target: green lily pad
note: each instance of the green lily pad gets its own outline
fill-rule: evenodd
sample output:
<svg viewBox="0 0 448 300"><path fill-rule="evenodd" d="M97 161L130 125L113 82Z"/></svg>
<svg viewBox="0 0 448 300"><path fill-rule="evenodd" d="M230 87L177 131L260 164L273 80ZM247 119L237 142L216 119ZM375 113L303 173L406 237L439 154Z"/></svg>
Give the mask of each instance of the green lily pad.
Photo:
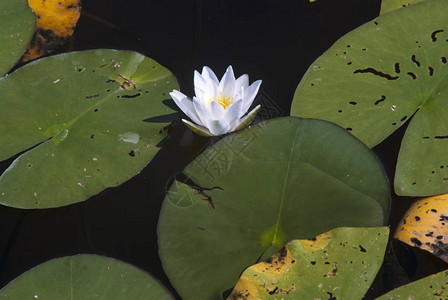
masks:
<svg viewBox="0 0 448 300"><path fill-rule="evenodd" d="M435 274L395 289L384 295L375 300L401 299L426 299L430 300L432 299L437 300L444 299L448 299L448 271L446 270Z"/></svg>
<svg viewBox="0 0 448 300"><path fill-rule="evenodd" d="M410 5L423 1L425 0L382 0L381 5L380 15L384 14L397 9L409 6Z"/></svg>
<svg viewBox="0 0 448 300"><path fill-rule="evenodd" d="M27 0L1 0L0 3L0 77L10 70L25 51L33 35L35 28L35 16L28 4Z"/></svg>
<svg viewBox="0 0 448 300"><path fill-rule="evenodd" d="M108 187L119 185L138 173L154 156L160 148L160 143L166 136L164 129L177 115L170 107L169 92L178 88L175 78L168 70L149 58L131 51L94 50L82 52L63 54L35 61L19 69L0 81L0 161L24 151L0 177L0 203L19 208L40 208L57 207L83 201Z"/></svg>
<svg viewBox="0 0 448 300"><path fill-rule="evenodd" d="M133 266L115 259L94 255L84 254L59 258L48 261L22 274L0 290L0 299L13 299L17 300L34 299L56 299L60 300L69 299L73 300L98 299L132 300L145 299L174 299L164 287L148 274Z"/></svg>
<svg viewBox="0 0 448 300"><path fill-rule="evenodd" d="M389 227L379 228L337 228L309 240L294 240L290 242L279 252L267 260L250 267L244 271L228 299L242 299L239 295L244 295L245 299L361 299L369 288L382 264L385 251L388 241Z"/></svg>
<svg viewBox="0 0 448 300"><path fill-rule="evenodd" d="M370 147L377 145L412 117L402 142L397 165L394 185L397 194L411 196L424 196L444 193L448 192L448 124L446 120L448 116L448 13L448 2L443 0L428 0L383 15L362 26L341 38L334 45L312 64L296 90L290 115L328 120L345 128Z"/></svg>
<svg viewBox="0 0 448 300"><path fill-rule="evenodd" d="M227 290L233 287L242 271L247 267L270 256L282 248L287 241L299 238L309 238L339 226L382 226L387 219L389 208L389 190L387 180L377 159L368 148L340 127L325 121L288 117L266 121L237 133L229 135L205 151L184 169L184 174L190 179L185 181L174 181L163 203L158 226L159 251L164 269L176 289L184 299L217 299Z"/></svg>

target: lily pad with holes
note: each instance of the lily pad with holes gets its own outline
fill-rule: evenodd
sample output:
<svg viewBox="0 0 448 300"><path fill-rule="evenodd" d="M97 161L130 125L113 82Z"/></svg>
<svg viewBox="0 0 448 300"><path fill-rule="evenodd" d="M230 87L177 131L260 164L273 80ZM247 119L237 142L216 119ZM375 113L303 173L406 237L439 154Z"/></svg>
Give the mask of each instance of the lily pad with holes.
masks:
<svg viewBox="0 0 448 300"><path fill-rule="evenodd" d="M27 0L1 0L0 3L0 77L10 70L25 51L33 35L35 27L35 16L28 4Z"/></svg>
<svg viewBox="0 0 448 300"><path fill-rule="evenodd" d="M161 141L166 137L165 128L177 116L170 106L169 92L179 87L172 73L151 59L132 51L94 50L83 52L63 54L32 62L0 80L0 160L6 159L20 152L26 151L16 158L0 177L0 203L19 208L40 208L57 207L83 201L108 187L117 186L134 176L159 152Z"/></svg>
<svg viewBox="0 0 448 300"><path fill-rule="evenodd" d="M448 1L440 0L428 0L382 15L344 36L312 64L301 81L295 93L290 115L322 119L336 123L350 132L370 147L375 146L412 118L402 142L397 165L394 186L397 194L411 196L424 196L444 193L448 192L448 121L448 13Z"/></svg>
<svg viewBox="0 0 448 300"><path fill-rule="evenodd" d="M283 247L286 242L299 238L309 238L339 226L381 226L386 222L389 211L389 192L388 183L381 166L374 154L363 144L341 128L325 121L285 117L264 122L240 132L229 135L202 153L184 170L187 180L173 182L163 203L158 226L159 251L164 269L176 289L184 299L217 299L227 290L232 288L245 268L267 258Z"/></svg>
<svg viewBox="0 0 448 300"><path fill-rule="evenodd" d="M54 259L41 264L22 274L0 290L0 299L70 299L74 300L95 299L114 299L119 300L138 299L174 299L163 286L148 274L133 266L115 259L94 255L83 254Z"/></svg>
<svg viewBox="0 0 448 300"><path fill-rule="evenodd" d="M228 299L241 299L238 295L244 295L243 299L362 299L373 281L382 264L384 255L388 241L389 230L388 226L378 228L337 228L309 240L294 240L290 242L280 251L265 261L252 266L244 271Z"/></svg>

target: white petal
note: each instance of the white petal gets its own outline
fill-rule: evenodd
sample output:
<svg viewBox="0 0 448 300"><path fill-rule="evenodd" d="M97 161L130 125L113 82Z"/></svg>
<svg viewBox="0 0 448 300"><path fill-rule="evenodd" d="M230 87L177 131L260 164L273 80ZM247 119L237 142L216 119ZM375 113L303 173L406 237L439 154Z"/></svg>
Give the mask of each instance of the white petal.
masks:
<svg viewBox="0 0 448 300"><path fill-rule="evenodd" d="M246 93L247 95L248 87L244 88L246 87L241 86L239 90L235 90L235 95L234 100L235 102L239 100L244 100Z"/></svg>
<svg viewBox="0 0 448 300"><path fill-rule="evenodd" d="M193 101L187 98L185 98L180 102L189 110L184 113L194 122L200 125L202 124L198 115L195 108L194 109Z"/></svg>
<svg viewBox="0 0 448 300"><path fill-rule="evenodd" d="M243 109L245 111L247 111L249 109L257 94L259 89L262 82L261 80L256 80L258 81L253 82L249 88L245 90Z"/></svg>
<svg viewBox="0 0 448 300"><path fill-rule="evenodd" d="M170 95L176 104L192 121L196 123L200 123L199 119L196 113L196 111L191 100L182 93L176 90L172 90L174 91L170 93Z"/></svg>
<svg viewBox="0 0 448 300"><path fill-rule="evenodd" d="M249 76L246 74L245 74L236 79L235 84L235 94L239 93L240 92L242 87L244 87L244 88L249 86Z"/></svg>
<svg viewBox="0 0 448 300"><path fill-rule="evenodd" d="M212 101L208 107L207 108L208 111L211 119L215 119L215 120L223 118L226 112L227 113L223 106L221 105L216 101Z"/></svg>
<svg viewBox="0 0 448 300"><path fill-rule="evenodd" d="M203 98L203 94L205 89L205 83L206 81L199 72L195 71L194 72L194 88L196 97L201 98Z"/></svg>
<svg viewBox="0 0 448 300"><path fill-rule="evenodd" d="M230 126L230 128L235 127L239 124L239 120L242 115L244 115L244 113L241 114L241 110L243 103L242 99L231 105L226 108L223 118L224 122L225 120Z"/></svg>
<svg viewBox="0 0 448 300"><path fill-rule="evenodd" d="M207 127L211 133L211 134L215 136L222 135L228 132L229 132L230 127L228 123L226 121L222 120L214 120L211 119L207 120Z"/></svg>
<svg viewBox="0 0 448 300"><path fill-rule="evenodd" d="M216 98L217 87L215 82L211 80L207 80L209 81L206 81L205 89L202 98L198 98L198 99L203 105L207 106L212 98Z"/></svg>
<svg viewBox="0 0 448 300"><path fill-rule="evenodd" d="M199 72L195 70L194 73L194 86L203 90L205 87L205 79Z"/></svg>
<svg viewBox="0 0 448 300"><path fill-rule="evenodd" d="M255 108L244 117L240 119L236 127L235 128L231 128L231 132L232 131L240 130L248 126L253 120L261 107L261 105L257 105Z"/></svg>
<svg viewBox="0 0 448 300"><path fill-rule="evenodd" d="M226 71L222 78L218 87L218 94L221 94L226 96L227 97L234 97L235 88L235 78L232 66L229 66Z"/></svg>
<svg viewBox="0 0 448 300"><path fill-rule="evenodd" d="M206 128L205 127L194 124L187 120L183 119L182 120L188 128L189 128L194 132L199 135L204 136L212 136L211 132Z"/></svg>
<svg viewBox="0 0 448 300"><path fill-rule="evenodd" d="M194 99L193 104L194 108L200 120L200 123L197 123L197 124L208 127L207 126L207 120L211 119L208 111L204 104L203 105L201 101L195 101Z"/></svg>
<svg viewBox="0 0 448 300"><path fill-rule="evenodd" d="M238 118L240 118L246 114L249 108L249 106L247 109L245 103L247 102L243 99L245 98L243 97L241 98L235 98L238 99L237 102L239 101L243 101L242 102L238 116ZM248 89L240 88L242 89L242 93L244 97L244 93L244 92Z"/></svg>
<svg viewBox="0 0 448 300"><path fill-rule="evenodd" d="M187 96L181 92L177 90L172 90L174 91L170 92L170 96L174 99L174 97L180 101L181 99L186 98L187 98Z"/></svg>
<svg viewBox="0 0 448 300"><path fill-rule="evenodd" d="M220 85L219 84L219 81L216 75L215 74L209 67L205 66L204 66L202 71L202 75L207 82L209 79L215 82L216 86Z"/></svg>

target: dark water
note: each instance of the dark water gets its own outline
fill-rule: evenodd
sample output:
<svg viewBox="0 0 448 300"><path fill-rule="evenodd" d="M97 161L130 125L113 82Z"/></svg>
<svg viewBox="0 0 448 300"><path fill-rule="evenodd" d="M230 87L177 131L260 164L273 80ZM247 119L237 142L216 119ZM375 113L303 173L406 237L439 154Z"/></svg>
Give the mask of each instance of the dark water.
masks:
<svg viewBox="0 0 448 300"><path fill-rule="evenodd" d="M380 7L380 0L320 0L313 4L305 0L283 1L274 0L244 1L192 1L182 0L146 1L84 0L82 16L69 47L73 50L100 48L128 49L140 52L156 60L175 74L183 92L188 95L193 95L192 77L194 69L199 70L205 65L211 67L220 77L231 63L237 76L248 72L251 81L263 79L259 101L265 101L270 109L264 113L266 118L289 115L290 104L297 84L310 64L338 38L378 15ZM140 174L119 187L107 190L85 202L57 209L39 210L20 210L0 206L0 287L35 265L53 258L80 253L93 253L117 258L139 267L152 274L168 287L172 289L162 269L157 252L156 228L160 206L171 177L183 169L190 156L189 149L181 146L180 142L184 129L180 125L173 133L166 146ZM384 164L388 175L393 178L394 166L402 130L374 149ZM391 222L393 227L411 201L399 198L394 201ZM391 278L381 274L371 295L380 294L389 286L386 281ZM413 273L418 266L411 250L410 258L405 262ZM439 268L438 264L432 269L420 271L422 276ZM7 167L7 163L0 163L0 173Z"/></svg>

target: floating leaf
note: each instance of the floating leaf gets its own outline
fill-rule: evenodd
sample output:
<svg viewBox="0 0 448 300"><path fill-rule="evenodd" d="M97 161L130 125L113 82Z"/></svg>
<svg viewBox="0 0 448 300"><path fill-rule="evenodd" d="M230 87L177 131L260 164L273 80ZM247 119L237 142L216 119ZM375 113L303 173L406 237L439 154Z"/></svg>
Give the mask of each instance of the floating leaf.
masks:
<svg viewBox="0 0 448 300"><path fill-rule="evenodd" d="M381 4L381 8L380 15L384 14L397 9L409 6L410 5L423 1L425 0L382 0Z"/></svg>
<svg viewBox="0 0 448 300"><path fill-rule="evenodd" d="M268 121L234 134L229 135L201 154L183 172L191 181L174 181L163 203L158 226L159 251L164 269L176 289L184 299L218 299L225 290L232 288L243 270L261 259L267 258L282 248L287 241L297 238L309 238L339 226L382 226L387 219L389 208L389 192L387 180L377 159L367 147L344 130L328 122L287 117Z"/></svg>
<svg viewBox="0 0 448 300"><path fill-rule="evenodd" d="M50 53L55 50L60 46L66 43L68 39L73 33L81 13L81 5L80 0L28 0L30 6L37 15L36 32L30 45L21 60L25 62L29 61Z"/></svg>
<svg viewBox="0 0 448 300"><path fill-rule="evenodd" d="M0 299L13 299L17 300L34 299L71 299L75 300L94 299L114 299L118 300L139 299L175 299L157 281L148 274L133 266L115 259L94 255L85 254L59 258L48 261L22 274L0 290Z"/></svg>
<svg viewBox="0 0 448 300"><path fill-rule="evenodd" d="M394 236L396 238L412 246L417 247L430 252L448 263L448 236L447 232L448 222L448 194L447 194L420 199L413 203L401 220L400 226Z"/></svg>
<svg viewBox="0 0 448 300"><path fill-rule="evenodd" d="M381 266L388 241L389 230L387 226L379 228L337 228L309 240L294 240L290 242L279 252L265 261L250 267L244 271L228 299L277 299L281 298L294 299L361 299L369 288Z"/></svg>
<svg viewBox="0 0 448 300"><path fill-rule="evenodd" d="M448 192L448 123L446 122L448 109L448 42L448 1L440 0L427 0L386 14L358 28L340 39L326 52L312 64L297 88L292 105L291 115L328 120L345 128L371 148L383 140L413 116L401 145L395 176L395 190L398 195L421 196L439 194Z"/></svg>
<svg viewBox="0 0 448 300"><path fill-rule="evenodd" d="M438 273L424 278L414 282L401 287L397 288L382 296L375 300L400 299L428 299L426 300L435 299L439 300L442 299L448 299L448 271L443 271Z"/></svg>
<svg viewBox="0 0 448 300"><path fill-rule="evenodd" d="M24 66L0 81L0 160L4 160L22 151L33 148L19 156L0 177L0 204L22 208L44 208L61 206L83 201L108 187L119 185L138 173L154 156L160 148L159 144L165 136L163 129L177 116L169 106L170 101L168 93L178 87L174 75L154 61L138 53L127 51L103 50L92 50L83 52L63 54L39 60Z"/></svg>
<svg viewBox="0 0 448 300"><path fill-rule="evenodd" d="M0 3L0 77L12 68L18 59L21 57L33 35L35 27L35 17L26 0L1 0Z"/></svg>

